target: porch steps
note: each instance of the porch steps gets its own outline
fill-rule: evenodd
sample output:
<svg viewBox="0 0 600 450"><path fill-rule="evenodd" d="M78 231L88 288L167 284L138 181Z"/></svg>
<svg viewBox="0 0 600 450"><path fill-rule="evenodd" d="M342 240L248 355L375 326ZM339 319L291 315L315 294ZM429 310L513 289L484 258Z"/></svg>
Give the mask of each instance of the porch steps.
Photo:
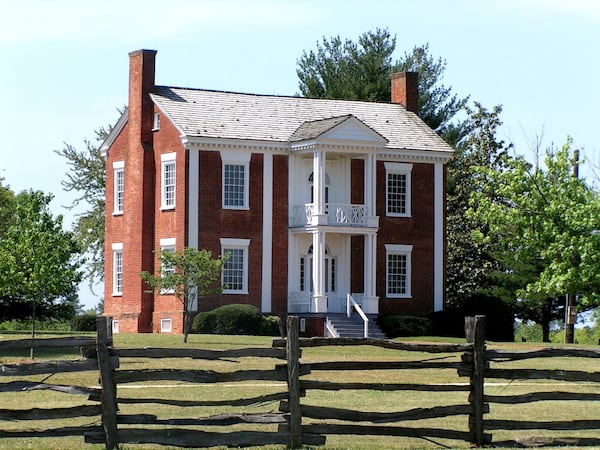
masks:
<svg viewBox="0 0 600 450"><path fill-rule="evenodd" d="M344 314L328 314L327 318L336 332L338 333L339 337L350 338L360 338L364 337L364 323L362 319L358 314L354 314L349 318ZM377 316L369 316L369 338L384 339L386 338L385 334L381 331L376 322Z"/></svg>

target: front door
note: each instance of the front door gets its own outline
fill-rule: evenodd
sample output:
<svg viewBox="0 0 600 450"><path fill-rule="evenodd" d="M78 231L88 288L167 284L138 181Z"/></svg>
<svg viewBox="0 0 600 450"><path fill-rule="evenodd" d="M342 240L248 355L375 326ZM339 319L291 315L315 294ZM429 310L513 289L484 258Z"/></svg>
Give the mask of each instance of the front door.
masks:
<svg viewBox="0 0 600 450"><path fill-rule="evenodd" d="M337 286L338 276L337 259L330 252L328 246L325 249L325 289L328 299L327 311L332 312L343 312L345 309L345 304L337 298ZM313 274L313 248L311 244L306 255L302 256L300 260L300 291L307 292L312 295L314 293Z"/></svg>

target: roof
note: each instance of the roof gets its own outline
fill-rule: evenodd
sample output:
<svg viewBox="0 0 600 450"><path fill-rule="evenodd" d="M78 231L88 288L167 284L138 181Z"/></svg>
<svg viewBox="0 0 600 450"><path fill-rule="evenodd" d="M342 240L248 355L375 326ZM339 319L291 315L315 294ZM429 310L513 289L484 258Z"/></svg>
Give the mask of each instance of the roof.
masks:
<svg viewBox="0 0 600 450"><path fill-rule="evenodd" d="M452 148L415 114L396 104L341 100L249 94L198 89L157 86L151 96L152 100L180 131L186 137L249 140L286 143L319 135L348 119L351 114L387 141L385 147L391 149L405 149L444 152L453 152Z"/></svg>

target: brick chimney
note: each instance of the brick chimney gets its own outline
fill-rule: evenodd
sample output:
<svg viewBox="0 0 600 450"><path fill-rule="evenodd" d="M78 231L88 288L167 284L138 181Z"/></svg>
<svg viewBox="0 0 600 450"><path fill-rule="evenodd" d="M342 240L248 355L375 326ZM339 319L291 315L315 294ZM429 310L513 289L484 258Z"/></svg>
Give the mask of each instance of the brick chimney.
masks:
<svg viewBox="0 0 600 450"><path fill-rule="evenodd" d="M155 157L153 149L153 125L154 105L149 94L155 89L155 57L157 52L153 50L139 50L129 53L129 63L128 144L124 156L125 170L123 232L123 296L121 301L123 308L130 316L130 320L138 321L134 329L138 332L152 332L153 295L147 292L147 287L138 275L142 271L154 272L154 226L155 204Z"/></svg>
<svg viewBox="0 0 600 450"><path fill-rule="evenodd" d="M399 72L390 74L391 82L391 103L401 104L405 109L418 115L418 99L419 95L418 90L418 72Z"/></svg>
<svg viewBox="0 0 600 450"><path fill-rule="evenodd" d="M157 52L154 50L138 50L129 53L130 66L129 71L129 99L128 122L130 129L130 138L135 134L136 139L145 144L149 144L152 140L153 104L148 94L154 90L155 84L155 57Z"/></svg>

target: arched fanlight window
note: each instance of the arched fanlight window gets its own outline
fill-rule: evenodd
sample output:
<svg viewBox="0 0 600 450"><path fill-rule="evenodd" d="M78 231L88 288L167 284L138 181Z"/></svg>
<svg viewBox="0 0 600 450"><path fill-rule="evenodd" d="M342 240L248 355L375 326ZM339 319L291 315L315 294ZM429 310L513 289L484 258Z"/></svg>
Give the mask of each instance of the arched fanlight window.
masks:
<svg viewBox="0 0 600 450"><path fill-rule="evenodd" d="M314 203L314 172L312 172L308 178L308 182L310 186L310 203ZM328 174L326 174L325 177L325 203L329 203L329 192L330 180Z"/></svg>
<svg viewBox="0 0 600 450"><path fill-rule="evenodd" d="M311 244L308 249L306 256L302 256L300 259L300 291L306 291L309 287L311 292L313 291L312 270L313 249L313 245ZM337 279L336 278L337 272L336 274L337 269L336 258L331 256L328 246L325 246L325 289L327 293L335 292Z"/></svg>

